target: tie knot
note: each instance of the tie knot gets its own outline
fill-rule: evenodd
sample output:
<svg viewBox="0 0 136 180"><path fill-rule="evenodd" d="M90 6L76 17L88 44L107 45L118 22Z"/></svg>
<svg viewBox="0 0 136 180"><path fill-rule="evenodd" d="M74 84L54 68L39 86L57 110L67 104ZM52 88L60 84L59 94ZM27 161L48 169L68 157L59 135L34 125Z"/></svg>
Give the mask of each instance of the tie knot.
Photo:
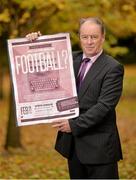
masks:
<svg viewBox="0 0 136 180"><path fill-rule="evenodd" d="M90 61L90 58L84 58L83 61L84 62L86 63Z"/></svg>

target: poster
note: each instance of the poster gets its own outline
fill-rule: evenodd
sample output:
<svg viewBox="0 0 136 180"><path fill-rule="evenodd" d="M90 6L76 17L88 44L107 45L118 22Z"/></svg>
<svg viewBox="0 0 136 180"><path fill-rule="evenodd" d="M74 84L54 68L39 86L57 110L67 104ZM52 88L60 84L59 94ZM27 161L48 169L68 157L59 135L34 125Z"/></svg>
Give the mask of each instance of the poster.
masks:
<svg viewBox="0 0 136 180"><path fill-rule="evenodd" d="M17 125L20 126L36 124L43 123L49 123L55 120L60 119L67 119L76 117L79 115L79 111L77 95L74 75L72 54L71 47L70 38L68 33L60 33L60 34L41 36L36 40L31 42L24 38L10 39L8 41L9 61L13 86L15 105L16 109Z"/></svg>

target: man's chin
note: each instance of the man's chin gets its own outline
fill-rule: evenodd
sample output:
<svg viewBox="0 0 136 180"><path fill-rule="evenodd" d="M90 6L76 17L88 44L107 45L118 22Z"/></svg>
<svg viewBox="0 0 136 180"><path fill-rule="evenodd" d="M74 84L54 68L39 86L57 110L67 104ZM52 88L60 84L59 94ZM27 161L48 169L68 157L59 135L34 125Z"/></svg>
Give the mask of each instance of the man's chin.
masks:
<svg viewBox="0 0 136 180"><path fill-rule="evenodd" d="M86 53L85 51L86 56L90 56L90 57L95 55L95 52L91 51L87 51Z"/></svg>

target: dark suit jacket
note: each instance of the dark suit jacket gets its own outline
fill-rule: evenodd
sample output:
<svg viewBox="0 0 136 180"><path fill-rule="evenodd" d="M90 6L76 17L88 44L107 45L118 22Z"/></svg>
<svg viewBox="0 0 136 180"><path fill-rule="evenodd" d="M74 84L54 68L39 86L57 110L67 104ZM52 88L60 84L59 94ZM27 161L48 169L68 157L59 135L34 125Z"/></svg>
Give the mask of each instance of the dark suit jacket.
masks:
<svg viewBox="0 0 136 180"><path fill-rule="evenodd" d="M85 164L102 164L115 162L122 158L122 154L120 142L117 128L116 123L116 115L115 108L118 102L121 95L124 70L122 65L114 59L103 52L94 63L88 72L82 84L78 94L80 113L79 117L69 120L70 126L73 133L66 133L58 132L55 148L60 153L65 157L70 158L73 148L73 144L75 144L75 149L78 157L81 162ZM82 58L82 53L77 53L73 55L74 63L75 79L77 76Z"/></svg>

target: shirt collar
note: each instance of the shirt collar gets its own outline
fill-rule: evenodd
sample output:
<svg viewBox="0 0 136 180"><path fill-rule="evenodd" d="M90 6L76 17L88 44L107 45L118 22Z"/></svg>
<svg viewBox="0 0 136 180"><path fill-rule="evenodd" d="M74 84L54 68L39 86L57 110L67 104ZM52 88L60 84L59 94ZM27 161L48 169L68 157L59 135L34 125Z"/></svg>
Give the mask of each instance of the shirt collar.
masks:
<svg viewBox="0 0 136 180"><path fill-rule="evenodd" d="M86 58L90 58L92 63L94 63L101 54L102 54L103 50L102 49L99 53L94 56L90 57L86 57L86 56L83 52L83 59Z"/></svg>

